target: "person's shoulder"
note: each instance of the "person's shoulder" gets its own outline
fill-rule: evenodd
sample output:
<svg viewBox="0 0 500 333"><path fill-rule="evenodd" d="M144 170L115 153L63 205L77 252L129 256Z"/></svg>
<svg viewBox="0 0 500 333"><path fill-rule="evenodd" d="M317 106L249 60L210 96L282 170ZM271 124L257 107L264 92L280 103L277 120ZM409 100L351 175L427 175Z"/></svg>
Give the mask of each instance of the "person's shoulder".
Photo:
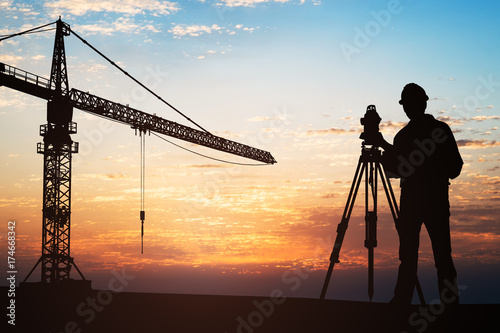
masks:
<svg viewBox="0 0 500 333"><path fill-rule="evenodd" d="M435 116L429 115L428 116L432 117L431 121L433 122L433 127L435 128L439 128L443 130L448 133L449 131L450 133L452 132L450 126L444 121L448 118L439 118L437 119L433 117Z"/></svg>
<svg viewBox="0 0 500 333"><path fill-rule="evenodd" d="M398 131L398 132L395 136L395 141L398 138L402 138L408 136L410 134L410 130L409 123L407 123L402 129Z"/></svg>

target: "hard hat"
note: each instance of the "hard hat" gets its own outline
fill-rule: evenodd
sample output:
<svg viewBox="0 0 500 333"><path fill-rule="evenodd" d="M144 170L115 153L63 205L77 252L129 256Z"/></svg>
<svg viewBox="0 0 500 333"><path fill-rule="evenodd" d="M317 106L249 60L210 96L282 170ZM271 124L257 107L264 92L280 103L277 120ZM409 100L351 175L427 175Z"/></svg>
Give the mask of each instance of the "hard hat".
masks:
<svg viewBox="0 0 500 333"><path fill-rule="evenodd" d="M403 101L425 101L429 100L428 96L426 94L425 90L420 86L414 83L408 83L404 88L401 94L401 99L398 104L403 104Z"/></svg>

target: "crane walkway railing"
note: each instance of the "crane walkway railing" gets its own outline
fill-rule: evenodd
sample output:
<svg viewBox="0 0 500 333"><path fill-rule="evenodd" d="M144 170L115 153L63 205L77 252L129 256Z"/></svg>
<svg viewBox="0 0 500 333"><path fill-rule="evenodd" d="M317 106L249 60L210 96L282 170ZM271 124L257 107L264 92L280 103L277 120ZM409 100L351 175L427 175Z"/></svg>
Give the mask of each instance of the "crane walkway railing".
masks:
<svg viewBox="0 0 500 333"><path fill-rule="evenodd" d="M3 63L0 63L0 72L4 73L8 75L24 81L30 83L34 84L40 87L50 89L50 80L43 77L37 75Z"/></svg>

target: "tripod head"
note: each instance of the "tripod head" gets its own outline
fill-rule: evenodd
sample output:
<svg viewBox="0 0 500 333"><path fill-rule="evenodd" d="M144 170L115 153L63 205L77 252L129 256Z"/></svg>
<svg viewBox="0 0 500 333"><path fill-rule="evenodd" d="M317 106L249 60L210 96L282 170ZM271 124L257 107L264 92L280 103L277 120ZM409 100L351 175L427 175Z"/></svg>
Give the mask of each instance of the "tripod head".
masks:
<svg viewBox="0 0 500 333"><path fill-rule="evenodd" d="M360 139L364 140L362 145L374 145L374 142L376 142L376 138L379 132L379 126L381 119L376 110L375 105L369 105L363 118L360 119L360 123L364 126L364 131L360 134Z"/></svg>

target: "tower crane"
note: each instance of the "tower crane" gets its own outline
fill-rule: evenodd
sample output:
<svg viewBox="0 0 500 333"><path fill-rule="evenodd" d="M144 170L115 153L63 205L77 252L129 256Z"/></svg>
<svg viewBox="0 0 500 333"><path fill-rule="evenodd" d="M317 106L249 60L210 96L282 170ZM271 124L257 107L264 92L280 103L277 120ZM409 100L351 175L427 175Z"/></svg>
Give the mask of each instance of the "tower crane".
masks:
<svg viewBox="0 0 500 333"><path fill-rule="evenodd" d="M72 120L74 108L130 126L141 133L152 132L169 136L196 144L273 165L276 161L269 152L213 135L207 131L155 94L160 99L201 129L196 129L117 103L105 99L77 89L69 87L64 38L72 33L102 56L106 57L79 36L60 18L56 23L56 31L50 78L48 79L4 63L0 63L0 85L43 99L47 101L47 123L40 126L40 134L44 140L37 145L37 152L43 155L44 160L43 179L42 240L41 256L24 281L26 281L38 265L41 265L41 283L53 285L64 283L70 280L70 271L74 265L83 280L86 280L70 255L71 179L71 168L72 154L78 153L78 143L72 140L71 135L77 133L77 124ZM153 92L122 70L126 74L153 94ZM140 219L144 222L144 211L141 210ZM50 24L25 31L31 31L51 25ZM107 58L115 67L119 67Z"/></svg>

